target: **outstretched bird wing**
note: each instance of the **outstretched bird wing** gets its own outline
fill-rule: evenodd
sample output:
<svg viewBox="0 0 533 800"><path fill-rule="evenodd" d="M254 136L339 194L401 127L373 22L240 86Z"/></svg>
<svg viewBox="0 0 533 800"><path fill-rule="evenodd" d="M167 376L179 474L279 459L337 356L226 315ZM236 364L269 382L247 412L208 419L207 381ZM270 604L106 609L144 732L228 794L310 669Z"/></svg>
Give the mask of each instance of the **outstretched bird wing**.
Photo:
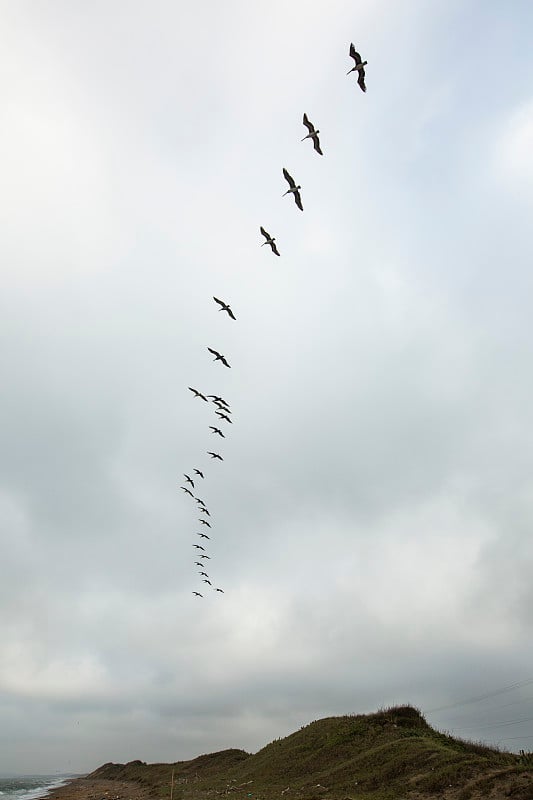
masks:
<svg viewBox="0 0 533 800"><path fill-rule="evenodd" d="M355 49L355 47L353 43L351 43L350 48L350 53L349 51L350 56L354 59L356 66L360 65L362 63L362 59L360 55Z"/></svg>
<svg viewBox="0 0 533 800"><path fill-rule="evenodd" d="M316 134L313 138L313 143L315 151L321 155L323 155L323 153L320 147L319 137Z"/></svg>
<svg viewBox="0 0 533 800"><path fill-rule="evenodd" d="M268 240L272 238L271 237L269 233L261 226L260 225L260 230L261 234Z"/></svg>
<svg viewBox="0 0 533 800"><path fill-rule="evenodd" d="M273 253L275 253L275 255L280 256L280 254L275 243L271 241L270 245Z"/></svg>
<svg viewBox="0 0 533 800"><path fill-rule="evenodd" d="M364 68L359 69L358 79L358 83L363 92L366 92L365 76L365 72Z"/></svg>
<svg viewBox="0 0 533 800"><path fill-rule="evenodd" d="M297 192L294 192L294 196L295 202L298 207L301 211L303 211L303 207L301 197L299 191L295 191Z"/></svg>
<svg viewBox="0 0 533 800"><path fill-rule="evenodd" d="M311 134L315 131L314 126L309 120L306 114L307 113L304 113L303 118L303 123L307 128L310 134Z"/></svg>
<svg viewBox="0 0 533 800"><path fill-rule="evenodd" d="M283 169L283 174L285 178L289 184L291 189L295 188L296 184L293 178L292 177L284 167Z"/></svg>
<svg viewBox="0 0 533 800"><path fill-rule="evenodd" d="M208 351L214 355L218 358L221 358L221 354L219 353L215 350L209 347L207 347Z"/></svg>

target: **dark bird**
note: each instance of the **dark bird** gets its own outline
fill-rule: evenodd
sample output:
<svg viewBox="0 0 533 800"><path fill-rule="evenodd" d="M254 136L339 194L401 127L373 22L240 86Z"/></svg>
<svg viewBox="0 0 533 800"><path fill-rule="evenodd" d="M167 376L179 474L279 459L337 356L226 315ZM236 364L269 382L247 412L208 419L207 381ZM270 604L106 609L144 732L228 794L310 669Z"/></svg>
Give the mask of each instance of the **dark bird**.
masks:
<svg viewBox="0 0 533 800"><path fill-rule="evenodd" d="M203 595L201 593L194 591L192 593L197 596L199 597L203 597Z"/></svg>
<svg viewBox="0 0 533 800"><path fill-rule="evenodd" d="M220 360L226 367L231 368L225 357L212 348L208 347L208 351L212 353L215 357L214 361L216 361Z"/></svg>
<svg viewBox="0 0 533 800"><path fill-rule="evenodd" d="M180 488L192 497L194 498L194 496L192 492L186 487L185 486L181 486Z"/></svg>
<svg viewBox="0 0 533 800"><path fill-rule="evenodd" d="M205 502L200 498L195 497L197 504L202 506L205 507Z"/></svg>
<svg viewBox="0 0 533 800"><path fill-rule="evenodd" d="M211 516L210 513L206 507L204 506L199 509L201 514L202 513L203 513L209 516Z"/></svg>
<svg viewBox="0 0 533 800"><path fill-rule="evenodd" d="M363 92L366 92L365 77L365 72L364 67L369 62L365 61L363 62L359 53L356 51L353 43L351 43L350 48L349 55L354 59L355 65L347 74L348 76L352 71L357 71L358 75L357 81L359 85Z"/></svg>
<svg viewBox="0 0 533 800"><path fill-rule="evenodd" d="M223 438L225 438L225 436L223 433L220 429L213 426L209 426L212 432L217 434Z"/></svg>
<svg viewBox="0 0 533 800"><path fill-rule="evenodd" d="M190 391L194 393L195 397L199 397L205 401L208 402L208 398L203 394L197 390L191 387L188 387Z"/></svg>
<svg viewBox="0 0 533 800"><path fill-rule="evenodd" d="M219 412L215 412L216 414L219 418L224 420L231 424L233 424L233 422L226 414Z"/></svg>
<svg viewBox="0 0 533 800"><path fill-rule="evenodd" d="M206 573L201 571L200 573L199 571L199 575L204 576L208 578L210 576Z"/></svg>
<svg viewBox="0 0 533 800"><path fill-rule="evenodd" d="M305 141L305 139L310 138L313 140L313 144L315 151L322 155L323 155L320 145L318 135L320 131L315 129L313 124L309 120L305 112L303 118L303 123L307 128L309 132L301 141Z"/></svg>
<svg viewBox="0 0 533 800"><path fill-rule="evenodd" d="M210 540L210 537L206 534L197 532L197 535L203 538Z"/></svg>
<svg viewBox="0 0 533 800"><path fill-rule="evenodd" d="M210 585L211 587L212 585L212 583L207 579L203 579L203 581L201 582L203 582Z"/></svg>
<svg viewBox="0 0 533 800"><path fill-rule="evenodd" d="M218 459L222 461L224 460L223 457L216 453L209 451L206 452L214 459Z"/></svg>
<svg viewBox="0 0 533 800"><path fill-rule="evenodd" d="M205 548L202 546L195 544L192 546L194 547L201 550L205 552Z"/></svg>
<svg viewBox="0 0 533 800"><path fill-rule="evenodd" d="M215 591L222 593L224 593L224 591L220 588L216 588Z"/></svg>
<svg viewBox="0 0 533 800"><path fill-rule="evenodd" d="M260 246L270 245L272 251L275 255L280 256L280 254L275 243L275 238L270 236L270 235L261 225L260 230L261 234L265 237L266 241Z"/></svg>
<svg viewBox="0 0 533 800"><path fill-rule="evenodd" d="M292 193L296 204L301 211L303 211L303 207L299 191L302 187L300 185L296 185L296 183L292 177L284 167L283 169L283 174L288 183L290 188L285 192L283 196Z"/></svg>
<svg viewBox="0 0 533 800"><path fill-rule="evenodd" d="M212 395L208 395L208 398L212 399L214 402L218 403L222 403L227 406L228 404L223 398L218 396Z"/></svg>
<svg viewBox="0 0 533 800"><path fill-rule="evenodd" d="M201 554L199 557L203 559L207 559L210 560L210 557L207 555Z"/></svg>
<svg viewBox="0 0 533 800"><path fill-rule="evenodd" d="M202 567L204 567L204 566L203 562L195 562L195 565Z"/></svg>
<svg viewBox="0 0 533 800"><path fill-rule="evenodd" d="M236 320L236 318L233 313L229 305L223 301L213 296L213 298L217 304L221 305L220 311L226 311L230 317L234 320Z"/></svg>
<svg viewBox="0 0 533 800"><path fill-rule="evenodd" d="M186 482L190 483L194 489L194 483L192 479L186 474L184 474L185 479L186 477Z"/></svg>
<svg viewBox="0 0 533 800"><path fill-rule="evenodd" d="M196 474L203 479L204 479L204 473L199 470L195 468L194 471L195 475Z"/></svg>
<svg viewBox="0 0 533 800"><path fill-rule="evenodd" d="M206 520L202 518L199 518L198 521L202 524L206 525L211 528L211 527L210 523Z"/></svg>

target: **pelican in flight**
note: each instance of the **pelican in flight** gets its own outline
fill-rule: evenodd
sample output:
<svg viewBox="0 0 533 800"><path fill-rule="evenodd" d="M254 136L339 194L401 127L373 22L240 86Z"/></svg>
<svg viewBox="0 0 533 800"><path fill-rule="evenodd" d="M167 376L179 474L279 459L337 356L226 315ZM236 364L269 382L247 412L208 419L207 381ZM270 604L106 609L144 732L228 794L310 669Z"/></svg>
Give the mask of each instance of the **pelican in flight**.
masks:
<svg viewBox="0 0 533 800"><path fill-rule="evenodd" d="M320 145L318 135L320 131L315 129L313 124L309 120L305 112L303 118L303 123L307 128L309 132L301 141L305 141L305 139L310 138L313 140L313 144L315 151L321 155L323 155Z"/></svg>
<svg viewBox="0 0 533 800"><path fill-rule="evenodd" d="M209 426L212 432L217 434L223 438L225 438L225 436L222 431L218 428L214 426Z"/></svg>
<svg viewBox="0 0 533 800"><path fill-rule="evenodd" d="M299 191L302 187L300 185L296 185L296 183L292 177L284 167L283 169L283 174L288 183L290 188L285 192L283 196L292 193L296 204L301 211L303 211L303 207Z"/></svg>
<svg viewBox="0 0 533 800"><path fill-rule="evenodd" d="M197 532L197 535L201 537L209 540L211 538L206 534Z"/></svg>
<svg viewBox="0 0 533 800"><path fill-rule="evenodd" d="M208 347L208 351L212 354L216 356L214 360L216 361L220 360L226 367L230 368L230 366L225 357L212 348Z"/></svg>
<svg viewBox="0 0 533 800"><path fill-rule="evenodd" d="M182 490L188 494L192 497L194 498L194 496L192 492L186 487L185 486L181 486Z"/></svg>
<svg viewBox="0 0 533 800"><path fill-rule="evenodd" d="M198 518L198 520L200 523L205 525L211 528L211 527L210 523L206 520L202 518ZM198 547L198 545L195 545L195 547ZM203 547L202 549L204 549Z"/></svg>
<svg viewBox="0 0 533 800"><path fill-rule="evenodd" d="M210 560L210 557L207 555L203 554L202 553L199 557L203 559L207 559Z"/></svg>
<svg viewBox="0 0 533 800"><path fill-rule="evenodd" d="M203 513L207 515L207 516L211 516L209 511L208 510L205 506L199 508L200 513Z"/></svg>
<svg viewBox="0 0 533 800"><path fill-rule="evenodd" d="M215 412L216 414L219 418L224 420L231 424L233 424L233 421L225 414L221 412Z"/></svg>
<svg viewBox="0 0 533 800"><path fill-rule="evenodd" d="M210 576L206 573L204 572L200 572L197 574L204 576L208 578Z"/></svg>
<svg viewBox="0 0 533 800"><path fill-rule="evenodd" d="M192 591L193 595L195 595L199 597L203 597L204 596L200 593L196 591Z"/></svg>
<svg viewBox="0 0 533 800"><path fill-rule="evenodd" d="M193 470L195 474L196 474L203 479L204 479L204 473L199 470L195 468L194 470Z"/></svg>
<svg viewBox="0 0 533 800"><path fill-rule="evenodd" d="M199 566L203 568L205 565L204 566L203 562L195 562L195 565Z"/></svg>
<svg viewBox="0 0 533 800"><path fill-rule="evenodd" d="M203 581L201 582L203 582L210 585L211 587L212 585L212 584L209 579L203 579Z"/></svg>
<svg viewBox="0 0 533 800"><path fill-rule="evenodd" d="M270 236L270 235L261 225L260 230L261 234L265 237L266 241L260 246L270 245L272 251L275 255L280 256L280 254L277 249L275 242L275 238Z"/></svg>
<svg viewBox="0 0 533 800"><path fill-rule="evenodd" d="M215 591L222 593L224 593L224 591L220 588L216 588Z"/></svg>
<svg viewBox="0 0 533 800"><path fill-rule="evenodd" d="M220 305L220 311L226 311L229 316L234 320L236 320L236 318L229 305L223 301L213 296L213 300L214 299L216 303Z"/></svg>
<svg viewBox="0 0 533 800"><path fill-rule="evenodd" d="M218 459L222 461L224 460L222 456L216 453L209 451L206 452L214 459Z"/></svg>
<svg viewBox="0 0 533 800"><path fill-rule="evenodd" d="M186 482L190 483L194 489L194 483L192 479L186 474L185 473L183 474L186 479Z"/></svg>
<svg viewBox="0 0 533 800"><path fill-rule="evenodd" d="M365 61L363 62L359 53L356 51L353 43L351 43L349 53L350 57L354 59L355 65L347 74L348 75L352 72L357 70L358 76L358 83L363 92L366 92L365 77L365 72L364 67L369 62Z"/></svg>
<svg viewBox="0 0 533 800"><path fill-rule="evenodd" d="M191 392L193 392L193 393L195 397L199 397L205 401L208 402L208 398L203 394L199 391L191 387L188 387Z"/></svg>
<svg viewBox="0 0 533 800"><path fill-rule="evenodd" d="M208 398L212 399L214 403L221 403L227 406L229 405L223 398L218 396L212 395L208 395Z"/></svg>
<svg viewBox="0 0 533 800"><path fill-rule="evenodd" d="M197 544L194 544L193 547L201 550L205 552L205 548L204 547Z"/></svg>

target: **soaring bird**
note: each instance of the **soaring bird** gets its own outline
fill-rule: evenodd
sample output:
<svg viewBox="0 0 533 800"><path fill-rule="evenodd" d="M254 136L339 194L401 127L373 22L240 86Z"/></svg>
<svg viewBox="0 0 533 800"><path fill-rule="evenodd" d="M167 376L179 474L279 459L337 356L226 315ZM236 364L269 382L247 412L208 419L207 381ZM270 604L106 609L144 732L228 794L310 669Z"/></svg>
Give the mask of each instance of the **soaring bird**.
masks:
<svg viewBox="0 0 533 800"><path fill-rule="evenodd" d="M288 183L290 188L285 192L283 196L292 193L296 204L301 211L303 211L303 207L299 191L302 187L300 185L296 185L296 183L292 177L284 167L283 169L283 174Z"/></svg>
<svg viewBox="0 0 533 800"><path fill-rule="evenodd" d="M212 432L217 434L223 438L225 438L225 436L222 431L218 428L213 426L209 426Z"/></svg>
<svg viewBox="0 0 533 800"><path fill-rule="evenodd" d="M195 544L192 546L194 547L201 550L205 552L205 548L202 546Z"/></svg>
<svg viewBox="0 0 533 800"><path fill-rule="evenodd" d="M218 402L213 401L215 406L216 406L216 410L215 413L221 412L223 413L230 414L232 413L229 407L221 403L216 403Z"/></svg>
<svg viewBox="0 0 533 800"><path fill-rule="evenodd" d="M204 473L199 470L195 468L194 470L193 470L195 474L196 474L203 479L204 479Z"/></svg>
<svg viewBox="0 0 533 800"><path fill-rule="evenodd" d="M210 523L206 520L202 518L199 518L198 520L200 523L205 525L211 528L211 527ZM196 544L195 546L197 546Z"/></svg>
<svg viewBox="0 0 533 800"><path fill-rule="evenodd" d="M216 588L215 591L222 593L224 593L224 591L220 588Z"/></svg>
<svg viewBox="0 0 533 800"><path fill-rule="evenodd" d="M305 112L303 118L303 123L307 128L309 132L301 141L305 141L305 139L310 138L313 140L313 144L315 151L322 155L323 155L320 145L318 135L320 131L315 129L313 124L309 120Z"/></svg>
<svg viewBox="0 0 533 800"><path fill-rule="evenodd" d="M265 237L266 241L260 246L270 245L272 251L275 255L280 256L280 254L275 243L275 238L270 236L270 235L261 225L260 230L261 234Z"/></svg>
<svg viewBox="0 0 533 800"><path fill-rule="evenodd" d="M203 554L202 553L199 557L203 559L207 559L210 560L210 557L207 555Z"/></svg>
<svg viewBox="0 0 533 800"><path fill-rule="evenodd" d="M202 572L202 571L197 574L204 576L208 578L209 577L208 573Z"/></svg>
<svg viewBox="0 0 533 800"><path fill-rule="evenodd" d="M210 585L211 587L212 585L212 583L207 579L203 579L203 581L201 582L203 582Z"/></svg>
<svg viewBox="0 0 533 800"><path fill-rule="evenodd" d="M216 453L209 451L206 452L214 459L218 459L222 461L224 460L222 456Z"/></svg>
<svg viewBox="0 0 533 800"><path fill-rule="evenodd" d="M204 596L200 593L195 591L192 591L193 595L195 595L199 597L203 597Z"/></svg>
<svg viewBox="0 0 533 800"><path fill-rule="evenodd" d="M208 395L208 398L212 399L214 403L215 402L218 403L222 403L227 406L228 405L230 405L221 397L213 395Z"/></svg>
<svg viewBox="0 0 533 800"><path fill-rule="evenodd" d="M197 504L202 506L205 507L205 502L200 498L195 497L195 499L197 502Z"/></svg>
<svg viewBox="0 0 533 800"><path fill-rule="evenodd" d="M203 562L195 562L195 565L202 567L204 567L204 566Z"/></svg>
<svg viewBox="0 0 533 800"><path fill-rule="evenodd" d="M207 347L208 351L214 355L215 355L215 357L214 361L216 361L220 360L226 367L230 368L230 366L226 359L223 355L219 353L215 350L209 347Z"/></svg>
<svg viewBox="0 0 533 800"><path fill-rule="evenodd" d="M207 516L211 516L210 513L206 507L204 506L205 507L200 507L199 511L202 513L206 514Z"/></svg>
<svg viewBox="0 0 533 800"><path fill-rule="evenodd" d="M186 487L185 486L181 486L180 488L192 497L194 498L194 496L192 492Z"/></svg>
<svg viewBox="0 0 533 800"><path fill-rule="evenodd" d="M195 397L199 397L205 401L208 402L208 398L203 394L197 390L191 387L188 387L191 392L193 392Z"/></svg>
<svg viewBox="0 0 533 800"><path fill-rule="evenodd" d="M192 479L186 474L184 472L184 477L186 478L186 482L190 483L194 489L194 483Z"/></svg>
<svg viewBox="0 0 533 800"><path fill-rule="evenodd" d="M350 48L349 55L354 59L355 65L347 74L348 76L352 71L357 71L358 75L358 83L363 92L366 92L365 77L365 72L364 67L369 62L365 61L363 62L359 53L356 51L353 43L351 43Z"/></svg>
<svg viewBox="0 0 533 800"><path fill-rule="evenodd" d="M224 420L231 424L233 424L233 421L225 414L221 412L215 412L216 414L219 418Z"/></svg>
<svg viewBox="0 0 533 800"><path fill-rule="evenodd" d="M234 320L236 320L236 318L233 313L229 305L223 301L213 296L213 298L217 304L221 305L220 311L226 311L230 317Z"/></svg>
<svg viewBox="0 0 533 800"><path fill-rule="evenodd" d="M203 538L210 540L210 537L206 534L197 532L197 535Z"/></svg>

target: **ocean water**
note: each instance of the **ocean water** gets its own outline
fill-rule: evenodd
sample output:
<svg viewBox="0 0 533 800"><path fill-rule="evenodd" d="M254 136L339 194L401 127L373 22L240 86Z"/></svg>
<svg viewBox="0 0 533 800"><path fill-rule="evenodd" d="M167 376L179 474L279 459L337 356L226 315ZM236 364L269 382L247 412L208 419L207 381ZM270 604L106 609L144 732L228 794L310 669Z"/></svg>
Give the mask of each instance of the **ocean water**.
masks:
<svg viewBox="0 0 533 800"><path fill-rule="evenodd" d="M36 775L14 776L4 776L0 775L0 800L35 800L46 796L49 791L63 785L71 778L77 777L73 775Z"/></svg>

